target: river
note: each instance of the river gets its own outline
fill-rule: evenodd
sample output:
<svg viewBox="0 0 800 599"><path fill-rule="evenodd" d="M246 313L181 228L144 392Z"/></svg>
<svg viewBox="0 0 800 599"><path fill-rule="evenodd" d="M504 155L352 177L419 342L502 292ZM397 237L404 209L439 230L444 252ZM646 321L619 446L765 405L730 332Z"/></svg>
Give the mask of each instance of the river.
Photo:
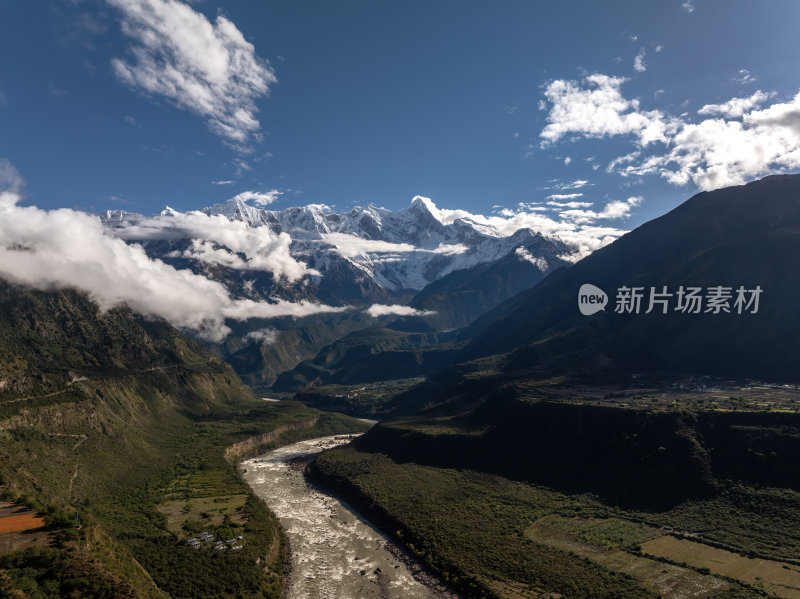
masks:
<svg viewBox="0 0 800 599"><path fill-rule="evenodd" d="M303 475L303 467L321 451L347 442L349 438L344 435L312 439L282 447L242 463L243 477L255 492L279 518L288 538L291 551L291 572L289 578L288 595L289 599L346 599L376 597L387 599L409 599L442 597L441 593L432 590L414 577L409 567L392 552L389 540L373 526L338 500L311 487Z"/></svg>

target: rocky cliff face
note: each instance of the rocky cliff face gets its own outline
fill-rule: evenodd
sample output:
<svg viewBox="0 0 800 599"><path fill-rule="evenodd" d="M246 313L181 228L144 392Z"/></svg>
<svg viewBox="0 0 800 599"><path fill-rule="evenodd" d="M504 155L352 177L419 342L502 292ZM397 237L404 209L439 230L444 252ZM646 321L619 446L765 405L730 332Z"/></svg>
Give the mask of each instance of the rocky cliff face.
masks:
<svg viewBox="0 0 800 599"><path fill-rule="evenodd" d="M305 421L281 426L276 428L271 431L260 434L239 442L235 443L226 449L224 455L231 462L258 451L262 447L279 439L282 434L294 430L300 430L312 428L316 425L318 418L314 418Z"/></svg>

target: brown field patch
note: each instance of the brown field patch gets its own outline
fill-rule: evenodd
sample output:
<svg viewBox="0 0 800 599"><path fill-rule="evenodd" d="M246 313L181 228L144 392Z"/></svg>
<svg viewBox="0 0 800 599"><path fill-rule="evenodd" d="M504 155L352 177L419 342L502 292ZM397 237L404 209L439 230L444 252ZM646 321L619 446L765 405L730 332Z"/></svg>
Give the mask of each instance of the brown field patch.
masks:
<svg viewBox="0 0 800 599"><path fill-rule="evenodd" d="M0 534L15 532L20 532L37 529L43 527L45 523L44 519L32 513L28 514L18 515L0 518Z"/></svg>
<svg viewBox="0 0 800 599"><path fill-rule="evenodd" d="M800 566L771 560L745 557L735 553L693 541L666 535L641 544L641 548L644 553L658 557L662 557L675 562L684 563L696 568L707 568L712 573L732 578L760 588L775 595L789 599L800 599Z"/></svg>
<svg viewBox="0 0 800 599"><path fill-rule="evenodd" d="M53 531L40 530L45 526L44 518L22 505L2 500L0 504L0 555L34 546L42 547L51 545L54 535Z"/></svg>

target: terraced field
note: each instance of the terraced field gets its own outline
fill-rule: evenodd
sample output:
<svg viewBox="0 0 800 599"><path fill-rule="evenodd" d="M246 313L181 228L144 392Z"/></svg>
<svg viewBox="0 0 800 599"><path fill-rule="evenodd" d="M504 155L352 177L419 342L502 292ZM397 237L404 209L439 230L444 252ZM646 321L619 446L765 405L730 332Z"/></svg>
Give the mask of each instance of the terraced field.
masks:
<svg viewBox="0 0 800 599"><path fill-rule="evenodd" d="M539 520L526 530L526 536L537 542L574 553L610 569L631 576L649 590L667 599L700 599L731 587L731 583L712 575L702 574L692 569L662 562L631 552L642 540L672 538L661 535L658 529L614 518L600 519L565 518L557 515L550 515Z"/></svg>
<svg viewBox="0 0 800 599"><path fill-rule="evenodd" d="M772 560L745 557L735 553L686 539L682 539L671 536L660 536L641 544L642 553L668 559L674 562L685 563L694 568L705 568L713 574L729 577L754 586L775 595L789 599L800 599L800 566Z"/></svg>

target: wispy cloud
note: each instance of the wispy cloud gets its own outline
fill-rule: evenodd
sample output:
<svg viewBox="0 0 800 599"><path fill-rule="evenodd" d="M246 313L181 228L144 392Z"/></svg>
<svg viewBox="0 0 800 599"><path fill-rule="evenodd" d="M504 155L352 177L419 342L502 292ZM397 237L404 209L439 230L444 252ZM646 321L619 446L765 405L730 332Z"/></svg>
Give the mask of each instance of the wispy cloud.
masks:
<svg viewBox="0 0 800 599"><path fill-rule="evenodd" d="M419 316L432 315L437 313L433 311L419 310L409 306L403 305L390 305L374 304L365 311L371 316L378 318L377 317L389 315L404 316Z"/></svg>
<svg viewBox="0 0 800 599"><path fill-rule="evenodd" d="M721 104L710 104L704 105L697 113L703 115L714 115L716 114L730 118L739 118L775 95L774 93L765 93L759 90L750 96L745 98L733 98Z"/></svg>
<svg viewBox="0 0 800 599"><path fill-rule="evenodd" d="M742 85L754 82L756 79L750 72L748 69L740 69L735 77L731 78L736 82Z"/></svg>
<svg viewBox="0 0 800 599"><path fill-rule="evenodd" d="M694 0L685 0L681 5L684 11L685 11L690 14L694 12L695 8L693 1Z"/></svg>
<svg viewBox="0 0 800 599"><path fill-rule="evenodd" d="M24 182L20 174L10 161L6 159L0 159L0 193L7 194L8 202L13 197L17 199Z"/></svg>
<svg viewBox="0 0 800 599"><path fill-rule="evenodd" d="M548 199L557 201L572 200L585 195L581 192L575 192L577 193L559 194L552 194L547 196Z"/></svg>
<svg viewBox="0 0 800 599"><path fill-rule="evenodd" d="M585 180L578 179L571 182L565 183L560 182L555 184L552 188L561 190L578 189L592 185L589 181Z"/></svg>
<svg viewBox="0 0 800 599"><path fill-rule="evenodd" d="M515 250L515 255L519 257L520 259L528 262L538 268L542 273L546 273L550 271L551 267L549 263L545 258L533 256L525 247L520 247Z"/></svg>
<svg viewBox="0 0 800 599"><path fill-rule="evenodd" d="M204 118L212 131L240 150L245 150L260 130L256 101L268 94L270 87L278 81L270 64L256 54L254 46L246 40L234 23L220 15L212 22L188 5L177 0L106 0L120 11L123 33L133 41L129 58L112 60L113 69L120 80L148 95L165 98L180 108L188 110Z"/></svg>
<svg viewBox="0 0 800 599"><path fill-rule="evenodd" d="M631 197L624 201L613 201L606 204L602 211L598 212L590 210L580 209L571 209L562 211L560 215L562 218L583 224L593 223L597 220L614 219L626 218L630 216L631 208L638 206L643 200L639 197Z"/></svg>
<svg viewBox="0 0 800 599"><path fill-rule="evenodd" d="M234 181L232 180L215 180L211 182L214 185L229 185L234 183Z"/></svg>
<svg viewBox="0 0 800 599"><path fill-rule="evenodd" d="M341 256L347 258L377 254L403 254L415 252L449 255L457 254L466 252L469 248L461 244L442 244L433 249L422 248L408 243L397 243L380 240L367 239L344 233L322 233L321 238L322 242L334 246L337 253Z"/></svg>
<svg viewBox="0 0 800 599"><path fill-rule="evenodd" d="M59 99L69 96L69 92L56 86L55 84L51 83L48 86L51 97Z"/></svg>
<svg viewBox="0 0 800 599"><path fill-rule="evenodd" d="M559 208L587 208L592 206L594 202L569 201L565 202L555 201L548 201L546 205Z"/></svg>
<svg viewBox="0 0 800 599"><path fill-rule="evenodd" d="M268 345L273 343L277 340L278 332L275 328L266 328L248 332L243 338L244 342L254 341L260 344L266 344Z"/></svg>
<svg viewBox="0 0 800 599"><path fill-rule="evenodd" d="M633 67L635 71L640 72L646 72L647 66L645 60L646 51L645 48L641 48L639 52L635 57Z"/></svg>

